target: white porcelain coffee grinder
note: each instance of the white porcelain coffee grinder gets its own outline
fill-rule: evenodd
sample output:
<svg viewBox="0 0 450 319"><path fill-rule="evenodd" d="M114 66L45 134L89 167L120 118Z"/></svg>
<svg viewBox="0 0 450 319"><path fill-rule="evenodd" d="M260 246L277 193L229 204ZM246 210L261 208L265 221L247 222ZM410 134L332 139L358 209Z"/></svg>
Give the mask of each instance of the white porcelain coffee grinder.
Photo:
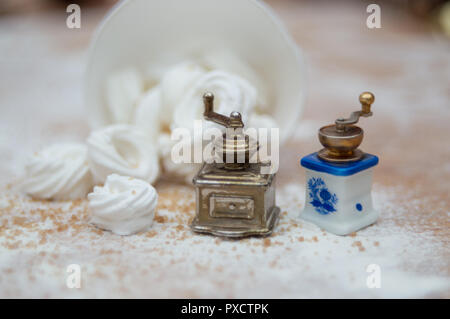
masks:
<svg viewBox="0 0 450 319"><path fill-rule="evenodd" d="M306 185L305 208L300 214L301 218L312 223L329 232L339 235L346 235L372 224L377 220L378 214L373 208L371 194L373 167L378 164L378 157L361 151L358 147L362 142L364 133L362 129L355 125L361 117L368 117L372 115L371 105L374 101L374 95L369 92L364 92L359 97L362 107L360 111L353 112L348 119L336 119L335 124L322 127L318 134L320 143L325 147L318 152L306 156L301 159L301 164L306 170Z"/></svg>

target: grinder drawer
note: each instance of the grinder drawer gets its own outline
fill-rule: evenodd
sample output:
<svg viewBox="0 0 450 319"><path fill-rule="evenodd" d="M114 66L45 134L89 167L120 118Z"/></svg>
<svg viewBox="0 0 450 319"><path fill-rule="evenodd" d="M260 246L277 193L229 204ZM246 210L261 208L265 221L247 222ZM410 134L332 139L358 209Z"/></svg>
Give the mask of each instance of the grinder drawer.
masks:
<svg viewBox="0 0 450 319"><path fill-rule="evenodd" d="M211 217L220 218L229 218L252 219L254 216L254 201L252 197L242 196L236 196L224 195L212 194L209 199L209 213Z"/></svg>

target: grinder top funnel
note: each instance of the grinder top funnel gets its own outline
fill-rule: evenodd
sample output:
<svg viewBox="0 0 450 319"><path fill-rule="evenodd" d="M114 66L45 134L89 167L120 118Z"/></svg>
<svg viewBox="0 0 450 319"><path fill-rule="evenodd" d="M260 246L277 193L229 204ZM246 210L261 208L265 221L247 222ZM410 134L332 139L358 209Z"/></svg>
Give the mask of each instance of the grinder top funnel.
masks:
<svg viewBox="0 0 450 319"><path fill-rule="evenodd" d="M364 133L362 129L355 125L358 121L360 117L367 117L372 116L371 107L375 99L374 95L369 92L364 92L359 96L359 100L362 106L362 110L353 112L349 118L340 118L335 121L335 124L330 125L320 128L318 135L320 143L325 147L318 152L318 157L328 162L339 163L352 162L360 160L365 153L356 148L362 143Z"/></svg>

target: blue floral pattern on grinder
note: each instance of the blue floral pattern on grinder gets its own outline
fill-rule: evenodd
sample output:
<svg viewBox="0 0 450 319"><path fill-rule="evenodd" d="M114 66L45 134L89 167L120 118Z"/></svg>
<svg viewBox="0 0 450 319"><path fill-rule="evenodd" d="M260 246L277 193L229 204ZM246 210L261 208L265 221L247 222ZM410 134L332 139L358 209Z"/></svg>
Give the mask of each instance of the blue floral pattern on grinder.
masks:
<svg viewBox="0 0 450 319"><path fill-rule="evenodd" d="M323 215L327 215L336 211L335 205L337 204L338 200L336 194L330 192L322 178L310 178L308 181L308 186L309 196L311 200L310 203L315 209L319 213Z"/></svg>

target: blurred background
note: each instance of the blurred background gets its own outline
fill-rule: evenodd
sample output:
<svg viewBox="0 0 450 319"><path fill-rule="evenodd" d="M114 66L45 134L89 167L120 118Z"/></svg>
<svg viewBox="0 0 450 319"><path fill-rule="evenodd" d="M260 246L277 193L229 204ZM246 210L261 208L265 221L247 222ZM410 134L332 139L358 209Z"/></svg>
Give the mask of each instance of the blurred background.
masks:
<svg viewBox="0 0 450 319"><path fill-rule="evenodd" d="M290 159L317 150L319 146L315 136L318 128L359 108L357 99L360 92L368 90L375 92L374 118L363 123L366 130L365 148L382 156L387 178L394 172L404 178L442 178L442 173L449 175L449 148L442 145L440 139L449 137L448 123L450 108L450 2L438 0L405 0L377 1L381 9L381 28L370 29L366 25L368 1L318 1L272 0L267 1L280 16L303 51L306 59L308 82L306 107L296 133L285 149L281 165L289 168L280 171L281 178L298 179L291 171L297 171L296 162ZM2 0L0 4L0 151L4 160L0 170L0 181L7 181L20 172L24 155L35 149L54 141L73 140L84 140L89 132L83 100L82 84L88 48L92 34L103 17L116 2L111 0L91 1L85 0L76 2L81 6L81 28L70 29L66 25L68 1L46 0ZM440 165L444 169L424 173L424 167L430 167L430 160L435 168Z"/></svg>
<svg viewBox="0 0 450 319"><path fill-rule="evenodd" d="M443 165L445 174L449 174L449 151L437 140L450 135L447 125L450 111L450 2L439 0L403 0L377 1L381 9L381 28L369 29L366 25L368 1L318 1L273 0L267 1L280 16L306 56L308 83L306 108L298 129L292 140L293 146L287 146L285 152L292 152L290 156L296 157L319 149L315 135L318 128L359 108L357 99L360 92L371 89L376 95L374 110L376 118L363 122L367 135L363 146L384 157L385 171L405 172L405 177L411 177L412 172L423 177L423 166L429 166L431 153L434 166ZM82 84L88 48L92 34L104 15L117 2L111 0L77 1L81 8L81 28L69 29L66 25L68 1L46 0L1 0L0 5L0 152L5 160L0 168L0 181L7 181L20 172L24 155L52 141L83 140L89 132L83 100ZM289 171L296 170L296 160L283 163L290 168L280 171L281 177L298 178ZM428 176L441 178L443 171L436 171L435 175L429 171Z"/></svg>

